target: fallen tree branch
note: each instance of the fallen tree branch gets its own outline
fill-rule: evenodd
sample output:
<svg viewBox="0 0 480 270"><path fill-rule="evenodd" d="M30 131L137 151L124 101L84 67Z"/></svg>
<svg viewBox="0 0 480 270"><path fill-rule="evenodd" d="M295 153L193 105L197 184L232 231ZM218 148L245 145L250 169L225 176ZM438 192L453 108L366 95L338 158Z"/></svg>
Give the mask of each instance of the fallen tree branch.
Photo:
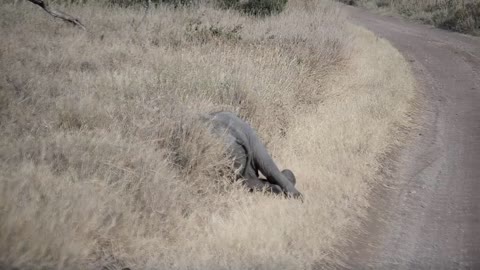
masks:
<svg viewBox="0 0 480 270"><path fill-rule="evenodd" d="M63 12L54 9L50 7L47 1L41 0L27 0L30 2L39 6L49 14L55 18L59 18L78 27L79 27L84 30L86 30L86 28L80 21L80 20Z"/></svg>

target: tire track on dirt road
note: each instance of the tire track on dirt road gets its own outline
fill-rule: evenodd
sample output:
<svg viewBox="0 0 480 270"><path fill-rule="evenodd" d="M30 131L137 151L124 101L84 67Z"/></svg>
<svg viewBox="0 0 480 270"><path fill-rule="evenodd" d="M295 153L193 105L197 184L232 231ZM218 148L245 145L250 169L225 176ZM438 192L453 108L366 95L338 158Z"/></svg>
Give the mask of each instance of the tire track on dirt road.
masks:
<svg viewBox="0 0 480 270"><path fill-rule="evenodd" d="M346 7L352 22L363 26L391 42L411 63L423 97L422 108L418 121L420 128L412 132L412 139L398 154L396 168L392 180L393 188L383 189L373 195L369 217L365 220L363 233L356 237L346 265L352 269L480 269L480 38L441 30L424 25L420 25L397 18L379 16L358 8Z"/></svg>

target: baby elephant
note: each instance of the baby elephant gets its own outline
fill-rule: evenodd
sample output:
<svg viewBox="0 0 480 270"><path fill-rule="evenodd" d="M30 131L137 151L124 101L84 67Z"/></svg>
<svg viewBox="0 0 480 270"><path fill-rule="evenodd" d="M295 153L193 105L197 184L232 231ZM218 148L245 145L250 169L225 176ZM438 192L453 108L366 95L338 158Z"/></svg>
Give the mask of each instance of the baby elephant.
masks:
<svg viewBox="0 0 480 270"><path fill-rule="evenodd" d="M265 189L270 192L278 194L284 194L289 197L303 199L301 193L295 188L296 180L294 174L289 170L280 171L268 153L265 147L260 141L254 130L244 121L231 112L215 112L204 117L212 124L214 134L224 137L234 161L235 170L239 172L238 178L243 178L246 186L252 191ZM259 178L259 170L266 178L266 179Z"/></svg>

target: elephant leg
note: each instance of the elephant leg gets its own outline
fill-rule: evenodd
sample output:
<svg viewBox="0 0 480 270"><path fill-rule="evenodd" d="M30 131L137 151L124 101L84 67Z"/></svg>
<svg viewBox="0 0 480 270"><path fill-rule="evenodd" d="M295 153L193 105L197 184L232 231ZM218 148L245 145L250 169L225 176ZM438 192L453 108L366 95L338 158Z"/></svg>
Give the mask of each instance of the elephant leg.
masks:
<svg viewBox="0 0 480 270"><path fill-rule="evenodd" d="M243 178L244 183L250 191L260 191L264 190L277 194L283 194L284 192L282 188L278 185L270 182L263 179L259 179L258 175L258 171L248 161L247 155L244 148L240 145L236 143L231 145L231 155L234 161L234 166L235 170L238 170L237 179ZM285 174L290 181L292 175L294 180L293 172L292 174L290 170L290 174Z"/></svg>
<svg viewBox="0 0 480 270"><path fill-rule="evenodd" d="M264 190L275 194L284 194L283 189L279 186L275 184L271 184L270 182L261 180L262 179L256 178L249 178L251 179L246 179L244 183L250 190L251 191L260 191Z"/></svg>
<svg viewBox="0 0 480 270"><path fill-rule="evenodd" d="M244 148L240 145L236 143L232 143L230 146L230 151L231 151L230 155L233 160L233 165L234 169L236 172L236 180L243 179L241 178L246 178L247 170L247 162L248 160L247 155Z"/></svg>
<svg viewBox="0 0 480 270"><path fill-rule="evenodd" d="M282 174L285 175L285 176L295 187L296 183L296 178L292 171L288 169L286 169L282 171Z"/></svg>
<svg viewBox="0 0 480 270"><path fill-rule="evenodd" d="M253 169L251 165L246 168L245 174L245 178L244 183L250 190L251 191L260 191L265 190L265 191L277 194L284 194L283 189L279 186L275 184L273 184L265 180L258 178L258 174L254 168Z"/></svg>
<svg viewBox="0 0 480 270"><path fill-rule="evenodd" d="M288 169L286 169L281 172L293 185L294 187L296 184L296 178L292 171ZM266 181L267 181L272 184L276 184L269 181L267 180L269 179L260 179Z"/></svg>

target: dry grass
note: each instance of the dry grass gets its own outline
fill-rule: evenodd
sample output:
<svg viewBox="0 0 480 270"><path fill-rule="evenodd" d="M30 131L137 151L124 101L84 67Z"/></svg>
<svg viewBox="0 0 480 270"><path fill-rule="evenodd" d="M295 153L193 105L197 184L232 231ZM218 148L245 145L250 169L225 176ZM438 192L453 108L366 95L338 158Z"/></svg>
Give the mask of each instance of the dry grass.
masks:
<svg viewBox="0 0 480 270"><path fill-rule="evenodd" d="M137 269L309 269L335 263L342 253L332 247L345 243L345 231L356 227L367 204L368 191L382 168L379 160L397 144L401 134L399 127L408 125L408 113L415 93L410 70L401 55L386 42L365 31L347 25L337 7L327 1L292 1L280 16L258 19L207 7L174 10L162 6L152 11L147 20L137 31L133 30L143 11L103 7L99 5L71 6L68 10L82 18L91 32L87 33L53 20L30 3L0 4L0 234L0 269L120 269L126 266ZM248 193L239 186L230 184L225 169L231 163L223 156L223 147L194 119L197 114L221 109L234 110L251 122L281 165L287 166L297 174L299 190L305 194L305 203L265 195Z"/></svg>
<svg viewBox="0 0 480 270"><path fill-rule="evenodd" d="M359 5L371 8L379 8L385 12L394 12L413 19L422 21L426 23L434 25L441 28L467 33L480 35L480 0L424 0L420 1L416 0L340 0L341 2Z"/></svg>

